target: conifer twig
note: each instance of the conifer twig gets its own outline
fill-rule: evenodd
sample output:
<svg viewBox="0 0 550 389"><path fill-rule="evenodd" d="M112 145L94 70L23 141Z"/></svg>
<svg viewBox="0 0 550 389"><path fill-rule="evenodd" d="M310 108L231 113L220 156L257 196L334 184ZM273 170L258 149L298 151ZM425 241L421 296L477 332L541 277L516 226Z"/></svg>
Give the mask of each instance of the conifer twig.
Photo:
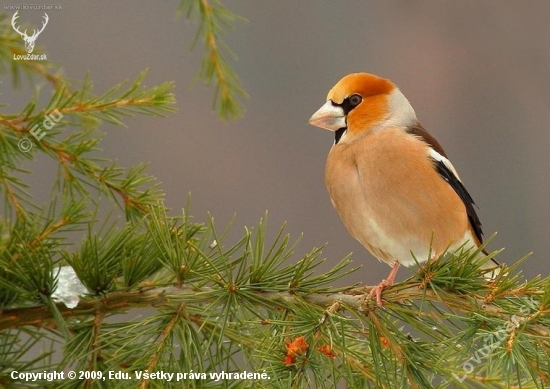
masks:
<svg viewBox="0 0 550 389"><path fill-rule="evenodd" d="M218 114L224 120L236 118L242 114L243 109L239 99L247 96L235 71L225 57L224 52L235 57L221 39L224 27L231 27L236 20L243 20L230 11L218 0L181 0L178 12L181 14L185 13L188 19L194 16L198 19L199 23L195 42L199 39L203 40L205 53L199 77L209 84L215 81L216 89L214 106L218 108Z"/></svg>

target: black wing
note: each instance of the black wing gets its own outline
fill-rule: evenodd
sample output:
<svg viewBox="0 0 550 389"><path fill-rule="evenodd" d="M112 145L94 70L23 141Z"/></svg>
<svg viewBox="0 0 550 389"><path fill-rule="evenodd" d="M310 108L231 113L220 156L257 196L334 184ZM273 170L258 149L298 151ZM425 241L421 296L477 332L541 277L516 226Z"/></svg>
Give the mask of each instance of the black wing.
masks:
<svg viewBox="0 0 550 389"><path fill-rule="evenodd" d="M481 244L483 241L483 235L482 226L475 209L475 203L471 196L463 184L453 172L447 167L443 161L433 159L438 172L444 180L448 182L453 189L458 195L464 204L466 208L468 219L476 236Z"/></svg>

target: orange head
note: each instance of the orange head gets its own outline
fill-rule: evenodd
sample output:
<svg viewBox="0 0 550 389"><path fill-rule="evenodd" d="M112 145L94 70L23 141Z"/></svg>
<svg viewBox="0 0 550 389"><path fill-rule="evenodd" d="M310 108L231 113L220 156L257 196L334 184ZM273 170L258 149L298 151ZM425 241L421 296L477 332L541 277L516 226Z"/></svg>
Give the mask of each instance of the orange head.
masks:
<svg viewBox="0 0 550 389"><path fill-rule="evenodd" d="M367 73L353 73L344 77L329 91L326 102L309 120L310 124L322 128L342 133L346 132L350 135L357 135L390 126L408 126L417 122L415 113L409 102L396 86L389 80Z"/></svg>

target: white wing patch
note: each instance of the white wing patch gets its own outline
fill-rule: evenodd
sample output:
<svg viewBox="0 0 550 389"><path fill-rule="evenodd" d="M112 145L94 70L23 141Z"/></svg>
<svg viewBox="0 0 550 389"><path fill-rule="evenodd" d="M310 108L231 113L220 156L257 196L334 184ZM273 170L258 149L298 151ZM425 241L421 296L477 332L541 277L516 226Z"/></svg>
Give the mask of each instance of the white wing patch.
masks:
<svg viewBox="0 0 550 389"><path fill-rule="evenodd" d="M454 175L460 182L461 180L457 172L452 164L449 159L448 159L436 151L431 147L429 147L428 150L428 155L435 160L438 161L442 162Z"/></svg>

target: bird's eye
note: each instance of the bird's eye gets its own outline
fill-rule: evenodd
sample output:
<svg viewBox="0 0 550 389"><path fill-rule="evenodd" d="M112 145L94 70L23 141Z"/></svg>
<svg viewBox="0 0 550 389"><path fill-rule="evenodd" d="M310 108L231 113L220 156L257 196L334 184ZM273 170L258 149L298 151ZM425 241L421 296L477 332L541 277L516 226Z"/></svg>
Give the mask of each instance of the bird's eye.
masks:
<svg viewBox="0 0 550 389"><path fill-rule="evenodd" d="M361 96L357 94L354 94L348 97L350 105L353 107L354 107L360 104L362 100L362 98Z"/></svg>

